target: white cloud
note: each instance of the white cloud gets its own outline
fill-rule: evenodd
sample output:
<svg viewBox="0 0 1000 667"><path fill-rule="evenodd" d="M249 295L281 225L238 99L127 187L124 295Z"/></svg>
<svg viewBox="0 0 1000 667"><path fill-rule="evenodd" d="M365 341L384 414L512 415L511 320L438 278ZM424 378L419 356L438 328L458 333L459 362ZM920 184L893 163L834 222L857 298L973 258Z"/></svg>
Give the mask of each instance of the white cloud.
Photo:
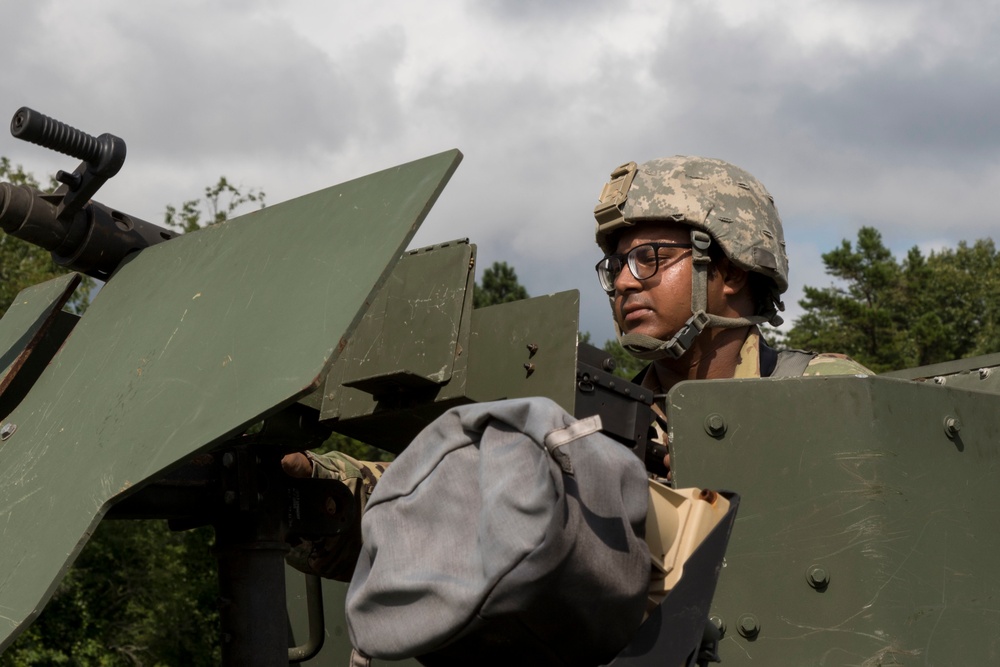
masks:
<svg viewBox="0 0 1000 667"><path fill-rule="evenodd" d="M434 9L401 0L362 4L303 0L281 3L227 0L155 4L108 0L79 3L44 1L11 5L0 28L0 84L11 113L23 103L93 133L114 132L127 140L130 154L124 169L97 198L155 223L166 204L192 198L223 174L239 184L264 188L272 203L385 167L458 146L467 157L417 237L420 244L467 236L480 246L481 265L497 259L512 263L532 294L580 288L583 326L599 341L612 333L604 299L593 278L592 211L599 189L615 165L681 152L729 159L757 175L775 195L786 224L793 269L789 315L803 284L824 284L818 256L865 224L876 225L896 249L969 240L993 233L994 194L1000 187L1000 125L992 111L1000 101L993 36L1000 25L1000 9L980 2L732 0L532 3L513 0L436 3ZM40 173L73 165L69 160L0 136L0 152Z"/></svg>

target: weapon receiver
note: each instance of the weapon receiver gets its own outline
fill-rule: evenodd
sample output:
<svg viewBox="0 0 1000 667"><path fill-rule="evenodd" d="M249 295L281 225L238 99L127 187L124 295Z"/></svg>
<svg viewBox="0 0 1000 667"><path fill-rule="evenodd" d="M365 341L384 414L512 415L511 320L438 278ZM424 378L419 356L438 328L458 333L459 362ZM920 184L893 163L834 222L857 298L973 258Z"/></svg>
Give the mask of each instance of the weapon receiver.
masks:
<svg viewBox="0 0 1000 667"><path fill-rule="evenodd" d="M73 172L59 171L55 177L62 185L49 194L27 186L0 182L0 225L6 233L49 250L56 264L105 281L130 253L173 238L175 232L110 208L90 199L100 187L120 170L126 156L126 145L122 139L107 133L95 137L24 106L13 115L10 133L15 137L84 160Z"/></svg>

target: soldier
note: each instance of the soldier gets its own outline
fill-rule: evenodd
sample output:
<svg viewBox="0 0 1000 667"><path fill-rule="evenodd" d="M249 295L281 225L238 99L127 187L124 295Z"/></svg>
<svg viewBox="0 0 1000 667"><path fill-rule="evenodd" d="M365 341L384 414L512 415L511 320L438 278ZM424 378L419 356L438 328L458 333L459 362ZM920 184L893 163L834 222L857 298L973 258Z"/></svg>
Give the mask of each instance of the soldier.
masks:
<svg viewBox="0 0 1000 667"><path fill-rule="evenodd" d="M872 374L866 368L842 355L786 351L779 353L765 343L757 326L763 323L780 325L781 295L788 288L788 265L781 222L772 197L756 178L736 166L717 159L677 156L638 164L631 162L614 169L595 209L597 243L606 255L596 266L599 279L610 300L621 345L632 355L651 362L634 380L661 396L681 380L696 379L815 375ZM655 405L657 441L666 444L663 404Z"/></svg>

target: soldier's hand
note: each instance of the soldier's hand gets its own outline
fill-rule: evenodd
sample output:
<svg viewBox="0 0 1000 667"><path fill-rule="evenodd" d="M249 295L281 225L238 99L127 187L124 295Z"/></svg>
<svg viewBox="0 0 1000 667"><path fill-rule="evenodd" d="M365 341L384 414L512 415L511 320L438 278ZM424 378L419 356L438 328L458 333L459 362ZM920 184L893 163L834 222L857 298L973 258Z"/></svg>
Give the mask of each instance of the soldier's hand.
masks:
<svg viewBox="0 0 1000 667"><path fill-rule="evenodd" d="M288 476L299 478L308 478L312 477L313 469L313 462L303 452L296 452L284 456L281 461L282 469Z"/></svg>

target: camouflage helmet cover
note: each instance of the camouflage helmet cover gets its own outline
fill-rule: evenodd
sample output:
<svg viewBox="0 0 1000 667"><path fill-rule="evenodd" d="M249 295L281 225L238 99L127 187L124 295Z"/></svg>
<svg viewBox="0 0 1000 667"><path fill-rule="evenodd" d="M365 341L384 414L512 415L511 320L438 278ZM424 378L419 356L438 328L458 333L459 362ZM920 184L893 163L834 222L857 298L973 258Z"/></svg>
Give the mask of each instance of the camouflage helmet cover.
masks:
<svg viewBox="0 0 1000 667"><path fill-rule="evenodd" d="M614 235L623 229L645 222L678 222L708 232L731 262L746 270L765 275L773 281L775 302L788 287L788 265L781 221L773 199L761 183L749 173L723 160L689 156L676 156L648 161L638 166L633 162L617 168L602 193L601 202L595 209L597 243L607 255L614 252Z"/></svg>

